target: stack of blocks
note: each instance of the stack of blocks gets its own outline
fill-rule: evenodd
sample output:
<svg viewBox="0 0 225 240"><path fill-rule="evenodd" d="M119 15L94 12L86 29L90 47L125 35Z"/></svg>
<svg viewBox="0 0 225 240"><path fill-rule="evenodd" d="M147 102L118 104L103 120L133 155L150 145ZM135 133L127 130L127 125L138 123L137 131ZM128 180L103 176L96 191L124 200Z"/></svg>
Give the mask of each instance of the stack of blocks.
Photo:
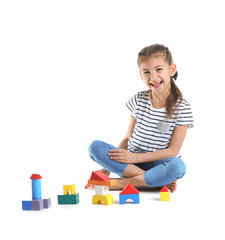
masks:
<svg viewBox="0 0 225 240"><path fill-rule="evenodd" d="M32 180L32 201L22 201L22 209L25 210L41 210L45 208L50 208L51 206L51 198L46 199L42 199L41 186L41 181L42 177L38 174L31 174L33 175L29 178Z"/></svg>
<svg viewBox="0 0 225 240"><path fill-rule="evenodd" d="M134 203L137 204L140 202L139 197L139 192L134 186L129 183L125 187L121 192L119 196L119 200L120 204L125 204L125 202L129 199L133 200Z"/></svg>
<svg viewBox="0 0 225 240"><path fill-rule="evenodd" d="M71 185L63 185L63 189L64 195L58 195L58 204L78 204L79 202L79 193L76 194L75 185L75 184Z"/></svg>
<svg viewBox="0 0 225 240"><path fill-rule="evenodd" d="M89 181L88 179L88 184L96 186L95 187L96 194L93 196L92 201L93 204L99 204L108 205L113 204L113 197L110 193L109 195L109 186L111 186L116 185L117 181L115 180L110 179L109 177L100 171L99 170L97 171L93 171L91 177Z"/></svg>
<svg viewBox="0 0 225 240"><path fill-rule="evenodd" d="M170 190L165 186L161 189L160 194L160 201L170 201Z"/></svg>

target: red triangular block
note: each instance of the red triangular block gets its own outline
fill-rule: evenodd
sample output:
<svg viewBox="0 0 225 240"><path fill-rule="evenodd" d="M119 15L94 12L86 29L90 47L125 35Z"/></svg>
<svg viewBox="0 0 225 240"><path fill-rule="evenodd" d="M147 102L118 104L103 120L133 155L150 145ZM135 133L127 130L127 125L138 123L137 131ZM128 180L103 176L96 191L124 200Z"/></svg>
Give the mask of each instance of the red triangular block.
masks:
<svg viewBox="0 0 225 240"><path fill-rule="evenodd" d="M91 176L90 180L105 181L109 181L112 179L110 178L99 170L95 171L93 171Z"/></svg>
<svg viewBox="0 0 225 240"><path fill-rule="evenodd" d="M134 186L129 183L130 184L127 184L120 194L122 195L127 194L138 194L139 192Z"/></svg>
<svg viewBox="0 0 225 240"><path fill-rule="evenodd" d="M165 186L159 191L162 192L169 192L169 189Z"/></svg>

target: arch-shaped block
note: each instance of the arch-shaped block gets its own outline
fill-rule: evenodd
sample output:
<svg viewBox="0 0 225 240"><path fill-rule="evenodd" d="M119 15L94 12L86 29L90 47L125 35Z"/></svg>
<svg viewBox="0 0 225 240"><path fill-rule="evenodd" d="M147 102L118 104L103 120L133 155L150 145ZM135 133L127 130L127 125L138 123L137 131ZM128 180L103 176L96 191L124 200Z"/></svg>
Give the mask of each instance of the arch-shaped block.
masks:
<svg viewBox="0 0 225 240"><path fill-rule="evenodd" d="M108 205L113 204L113 196L111 194L108 194L104 195L94 195L92 198L92 203L95 204L99 204Z"/></svg>
<svg viewBox="0 0 225 240"><path fill-rule="evenodd" d="M120 194L119 197L120 204L125 204L125 202L129 199L133 200L134 203L137 204L140 202L139 195L140 194Z"/></svg>
<svg viewBox="0 0 225 240"><path fill-rule="evenodd" d="M64 195L72 195L76 194L75 185L75 184L71 185L63 185L63 189Z"/></svg>

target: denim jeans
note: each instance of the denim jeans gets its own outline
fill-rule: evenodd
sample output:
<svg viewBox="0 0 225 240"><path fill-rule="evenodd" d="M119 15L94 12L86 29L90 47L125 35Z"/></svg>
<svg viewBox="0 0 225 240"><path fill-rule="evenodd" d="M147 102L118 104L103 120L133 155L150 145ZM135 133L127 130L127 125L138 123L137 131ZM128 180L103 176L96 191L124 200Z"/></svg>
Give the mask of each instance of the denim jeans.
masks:
<svg viewBox="0 0 225 240"><path fill-rule="evenodd" d="M184 163L181 159L176 157L171 157L173 158L168 158L159 160L152 162L146 163L142 163L134 164L145 171L143 175L146 183L150 188L164 186L172 183L176 180L182 178L186 171L186 167ZM123 173L128 165L129 164L121 163L117 162L111 159L108 155L110 149L117 149L117 147L99 140L94 140L90 145L88 149L89 155L94 161L107 170L114 173L118 174L119 176L123 176Z"/></svg>

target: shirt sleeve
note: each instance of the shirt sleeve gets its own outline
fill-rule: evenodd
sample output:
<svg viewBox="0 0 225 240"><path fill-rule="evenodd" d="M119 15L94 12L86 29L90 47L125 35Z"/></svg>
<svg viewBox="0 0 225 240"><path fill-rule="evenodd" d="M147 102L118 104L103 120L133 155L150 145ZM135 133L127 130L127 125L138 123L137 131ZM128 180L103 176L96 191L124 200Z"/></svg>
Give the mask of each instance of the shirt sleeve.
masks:
<svg viewBox="0 0 225 240"><path fill-rule="evenodd" d="M175 126L179 126L188 125L188 128L192 128L194 126L193 122L194 124L193 116L190 104L186 102L185 103L181 103L181 107L180 105L178 112L178 116Z"/></svg>
<svg viewBox="0 0 225 240"><path fill-rule="evenodd" d="M137 110L138 94L134 95L131 99L126 102L126 105L132 116L136 119L137 119L137 118L136 114Z"/></svg>

